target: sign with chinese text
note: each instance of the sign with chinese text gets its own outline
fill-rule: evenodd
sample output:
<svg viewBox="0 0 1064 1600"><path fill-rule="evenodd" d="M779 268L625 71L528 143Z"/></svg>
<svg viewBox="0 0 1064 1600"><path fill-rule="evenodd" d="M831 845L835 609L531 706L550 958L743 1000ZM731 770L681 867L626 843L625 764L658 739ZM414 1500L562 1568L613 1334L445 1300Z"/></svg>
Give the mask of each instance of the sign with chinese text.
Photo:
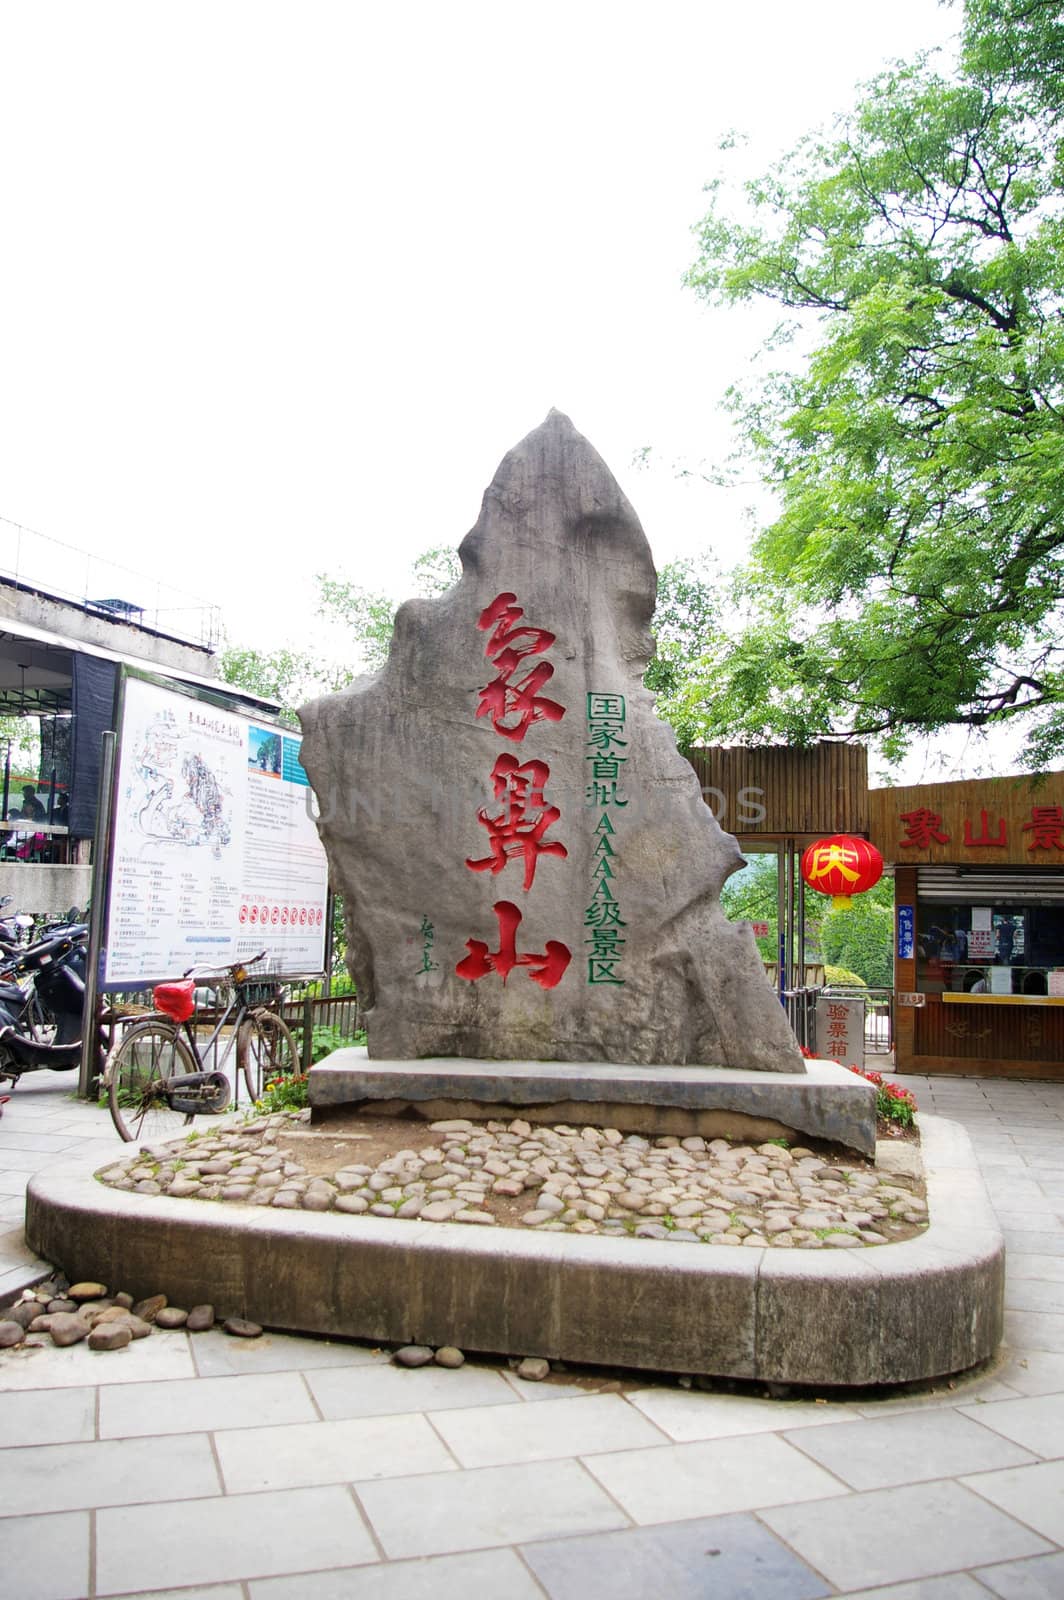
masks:
<svg viewBox="0 0 1064 1600"><path fill-rule="evenodd" d="M124 681L115 783L114 826L103 981L107 987L135 988L179 975L194 966L227 965L266 950L268 959L256 970L294 975L319 973L324 965L329 870L311 811L308 779L299 761L299 733L250 718L209 698L128 673Z"/></svg>
<svg viewBox="0 0 1064 1600"><path fill-rule="evenodd" d="M913 904L897 906L897 956L899 960L913 960L915 946L915 912Z"/></svg>
<svg viewBox="0 0 1064 1600"><path fill-rule="evenodd" d="M870 835L886 860L897 865L926 863L994 866L1002 864L1064 868L1064 772L1049 773L1040 781L1025 777L980 779L869 791Z"/></svg>
<svg viewBox="0 0 1064 1600"><path fill-rule="evenodd" d="M845 1066L864 1067L865 1001L863 997L840 997L820 994L816 1004L816 1026L817 1054L820 1058L834 1060Z"/></svg>

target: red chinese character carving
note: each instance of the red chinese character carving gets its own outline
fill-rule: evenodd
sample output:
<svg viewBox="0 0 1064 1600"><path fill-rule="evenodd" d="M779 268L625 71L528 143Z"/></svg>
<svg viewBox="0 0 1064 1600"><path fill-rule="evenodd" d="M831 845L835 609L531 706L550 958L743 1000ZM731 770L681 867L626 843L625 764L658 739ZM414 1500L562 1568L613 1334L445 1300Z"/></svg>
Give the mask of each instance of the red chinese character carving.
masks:
<svg viewBox="0 0 1064 1600"><path fill-rule="evenodd" d="M493 629L484 654L498 668L498 677L478 691L480 701L475 716L490 715L496 732L515 741L522 741L531 723L539 720L560 721L565 713L565 707L538 693L553 675L555 669L547 662L540 662L518 681L513 679L525 657L544 653L555 641L555 635L547 630L519 624L524 614L513 593L503 592L481 613L477 627L483 631Z"/></svg>
<svg viewBox="0 0 1064 1600"><path fill-rule="evenodd" d="M1032 832L1032 839L1028 846L1028 850L1043 849L1053 849L1064 850L1064 807L1059 806L1032 806L1032 820L1022 825L1022 831Z"/></svg>
<svg viewBox="0 0 1064 1600"><path fill-rule="evenodd" d="M495 971L505 984L514 967L523 966L529 968L528 976L546 990L557 986L570 963L571 953L563 943L551 940L547 942L543 953L518 955L516 949L516 934L523 915L513 903L504 901L496 903L494 909L499 926L499 950L490 953L486 943L473 939L467 941L468 955L455 966L456 975L473 983Z"/></svg>
<svg viewBox="0 0 1064 1600"><path fill-rule="evenodd" d="M920 808L908 813L900 814L899 820L906 826L906 838L900 841L901 846L928 849L932 839L941 844L949 843L949 836L941 832L941 816L925 808Z"/></svg>
<svg viewBox="0 0 1064 1600"><path fill-rule="evenodd" d="M465 861L470 870L500 873L510 858L524 857L524 891L530 890L539 854L566 858L568 849L558 841L544 841L543 834L561 816L558 808L545 802L543 788L551 773L545 762L534 760L521 764L516 756L506 753L498 757L492 772L495 799L505 799L504 809L496 816L489 816L485 807L478 810L478 819L489 832L491 854L488 858Z"/></svg>
<svg viewBox="0 0 1064 1600"><path fill-rule="evenodd" d="M971 822L966 818L964 822L964 845L970 847L1006 847L1006 826L1004 818L999 819L998 832L995 837L991 837L989 831L989 821L987 812L984 808L980 813L981 821L981 832L978 838L974 836Z"/></svg>

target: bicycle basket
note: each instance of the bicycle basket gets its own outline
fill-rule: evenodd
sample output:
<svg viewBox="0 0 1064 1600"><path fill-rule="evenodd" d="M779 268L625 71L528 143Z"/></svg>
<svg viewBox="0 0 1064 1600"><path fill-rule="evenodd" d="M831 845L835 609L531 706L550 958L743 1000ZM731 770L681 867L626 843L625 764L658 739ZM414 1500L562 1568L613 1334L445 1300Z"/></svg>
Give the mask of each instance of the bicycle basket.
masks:
<svg viewBox="0 0 1064 1600"><path fill-rule="evenodd" d="M272 1005L281 997L281 986L274 981L263 980L252 982L245 982L242 987L243 996L250 1006L261 1006Z"/></svg>
<svg viewBox="0 0 1064 1600"><path fill-rule="evenodd" d="M194 983L190 980L158 984L153 991L153 998L156 1009L175 1022L180 1023L191 1017L195 1009Z"/></svg>

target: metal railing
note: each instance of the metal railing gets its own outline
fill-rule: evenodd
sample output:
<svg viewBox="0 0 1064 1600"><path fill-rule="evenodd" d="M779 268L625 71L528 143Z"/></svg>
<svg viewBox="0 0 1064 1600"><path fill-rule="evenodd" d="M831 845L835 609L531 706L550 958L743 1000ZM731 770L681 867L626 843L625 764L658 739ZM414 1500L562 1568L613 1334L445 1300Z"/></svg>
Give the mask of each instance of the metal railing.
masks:
<svg viewBox="0 0 1064 1600"><path fill-rule="evenodd" d="M336 996L309 995L283 1000L274 1008L297 1034L300 1046L302 1068L307 1071L312 1062L313 1030L323 1025L335 1029L340 1037L350 1038L365 1029L364 1017L356 994L349 993ZM101 1016L105 1033L105 1051L109 1051L123 1023L154 1011L152 989L105 994L101 998ZM204 998L205 991L197 990L195 1009L191 1021L197 1036L206 1037L224 1012L224 1006ZM213 1070L228 1041L229 1029L216 1041L212 1052L204 1057L204 1070Z"/></svg>
<svg viewBox="0 0 1064 1600"><path fill-rule="evenodd" d="M892 988L862 988L844 985L827 985L820 993L847 999L863 999L865 1003L865 1015L864 1038L866 1055L890 1055L893 1050L893 1030L894 992Z"/></svg>

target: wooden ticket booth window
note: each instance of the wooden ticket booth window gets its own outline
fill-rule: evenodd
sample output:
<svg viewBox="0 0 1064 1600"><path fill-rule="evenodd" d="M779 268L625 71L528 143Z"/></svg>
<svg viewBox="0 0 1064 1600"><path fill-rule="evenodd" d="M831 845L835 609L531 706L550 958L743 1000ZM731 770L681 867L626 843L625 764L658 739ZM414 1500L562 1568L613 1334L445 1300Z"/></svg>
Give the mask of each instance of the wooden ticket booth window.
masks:
<svg viewBox="0 0 1064 1600"><path fill-rule="evenodd" d="M895 897L896 1064L899 1071L1064 1079L1064 772L1038 779L1018 778L979 780L871 792L872 838L894 867Z"/></svg>

